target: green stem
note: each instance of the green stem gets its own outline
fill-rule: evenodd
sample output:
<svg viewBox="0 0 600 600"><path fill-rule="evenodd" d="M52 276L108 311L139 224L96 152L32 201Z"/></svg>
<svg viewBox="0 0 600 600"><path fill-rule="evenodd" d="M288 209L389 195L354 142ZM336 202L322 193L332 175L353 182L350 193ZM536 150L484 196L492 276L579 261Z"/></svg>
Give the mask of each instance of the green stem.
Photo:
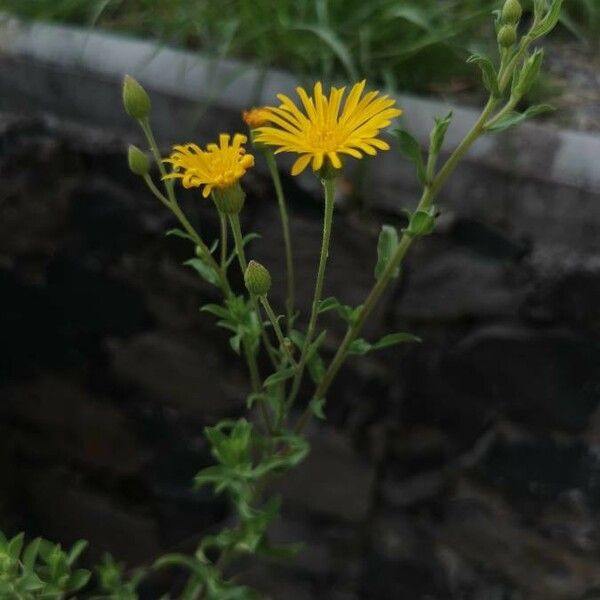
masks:
<svg viewBox="0 0 600 600"><path fill-rule="evenodd" d="M297 367L297 365L289 350L288 345L282 331L277 317L267 297L262 295L259 299L264 308L267 315L272 324L283 353L285 354L289 362L293 367Z"/></svg>
<svg viewBox="0 0 600 600"><path fill-rule="evenodd" d="M325 196L325 201L322 242L311 313L308 327L301 353L298 368L295 376L292 385L286 408L287 412L291 408L297 396L302 379L303 374L307 361L309 348L315 333L318 316L318 310L322 295L326 267L329 251L331 236L335 194L335 179L328 178L323 181Z"/></svg>
<svg viewBox="0 0 600 600"><path fill-rule="evenodd" d="M355 322L350 326L323 378L315 390L313 398L318 399L324 398L333 380L347 357L350 346L360 333L366 321L382 296L400 265L412 243L414 239L405 233L402 237L392 257L382 275L371 290L360 311ZM440 189L464 155L482 133L488 118L499 101L491 97L478 119L459 146L453 152L434 179L430 186L426 186L416 210L426 210L431 206ZM308 406L295 427L295 432L302 432L310 421L313 412Z"/></svg>
<svg viewBox="0 0 600 600"><path fill-rule="evenodd" d="M295 301L295 275L292 246L287 205L282 186L281 180L273 152L269 148L265 152L266 161L273 181L279 208L285 247L287 280L287 298L286 302L287 316L287 329L289 333L293 325Z"/></svg>
<svg viewBox="0 0 600 600"><path fill-rule="evenodd" d="M221 247L220 251L221 263L221 268L223 272L225 272L227 259L228 232L227 221L226 216L219 212L220 224L220 243Z"/></svg>

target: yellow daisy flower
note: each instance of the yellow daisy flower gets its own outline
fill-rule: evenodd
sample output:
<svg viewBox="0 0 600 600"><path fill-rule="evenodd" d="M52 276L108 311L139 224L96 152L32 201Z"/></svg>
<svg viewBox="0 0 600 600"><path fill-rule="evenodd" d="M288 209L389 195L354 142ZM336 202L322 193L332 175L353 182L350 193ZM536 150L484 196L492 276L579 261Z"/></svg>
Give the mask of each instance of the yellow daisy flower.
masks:
<svg viewBox="0 0 600 600"><path fill-rule="evenodd" d="M189 188L204 186L202 193L203 197L208 197L214 188L221 189L229 188L238 182L244 175L248 169L254 166L254 158L252 154L247 154L245 148L241 145L247 142L247 137L241 134L234 134L232 142L229 134L219 134L219 144L212 143L207 145L205 151L195 144L175 145L173 151L168 159L162 161L173 165L173 172L166 175L163 179L181 179L183 186Z"/></svg>
<svg viewBox="0 0 600 600"><path fill-rule="evenodd" d="M300 109L290 98L282 94L277 95L282 104L278 107L264 107L271 125L258 127L256 141L279 147L274 153L289 152L301 154L292 167L292 175L298 175L312 162L313 171L319 171L327 159L333 168L340 169L343 165L339 154L346 154L360 160L364 154L375 155L378 150L388 150L390 145L377 137L382 129L390 125L392 119L401 115L402 111L394 107L395 100L374 90L362 96L367 81L363 80L352 87L342 107L345 88L332 87L328 97L323 94L321 82L316 82L312 98L302 87L295 88L305 110Z"/></svg>

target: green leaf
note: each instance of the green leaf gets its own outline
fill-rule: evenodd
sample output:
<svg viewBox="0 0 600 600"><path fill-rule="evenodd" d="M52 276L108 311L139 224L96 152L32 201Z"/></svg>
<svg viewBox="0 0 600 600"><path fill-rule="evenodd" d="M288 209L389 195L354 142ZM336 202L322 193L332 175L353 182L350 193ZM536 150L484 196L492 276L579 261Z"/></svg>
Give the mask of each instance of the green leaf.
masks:
<svg viewBox="0 0 600 600"><path fill-rule="evenodd" d="M324 412L324 408L326 400L322 398L314 398L310 401L309 406L312 412L315 417L321 420L327 420Z"/></svg>
<svg viewBox="0 0 600 600"><path fill-rule="evenodd" d="M171 236L189 240L190 241L194 243L195 243L195 240L189 234L182 230L177 228L174 228L169 230L164 234L167 236Z"/></svg>
<svg viewBox="0 0 600 600"><path fill-rule="evenodd" d="M491 133L496 133L504 131L538 115L555 110L553 106L545 104L532 106L522 113L516 112L510 112L491 126L487 127L486 130Z"/></svg>
<svg viewBox="0 0 600 600"><path fill-rule="evenodd" d="M368 353L372 349L372 345L363 338L357 338L350 344L349 348L348 353L352 355L364 355Z"/></svg>
<svg viewBox="0 0 600 600"><path fill-rule="evenodd" d="M425 185L427 180L426 173L426 169L421 148L417 140L406 130L399 128L393 131L393 133L398 140L401 153L415 164L417 171L417 175L421 184Z"/></svg>
<svg viewBox="0 0 600 600"><path fill-rule="evenodd" d="M206 304L200 308L200 312L207 312L216 316L221 319L229 319L229 311L225 307L215 304Z"/></svg>
<svg viewBox="0 0 600 600"><path fill-rule="evenodd" d="M26 572L30 572L34 570L35 562L38 554L41 538L38 537L28 544L23 554L23 565Z"/></svg>
<svg viewBox="0 0 600 600"><path fill-rule="evenodd" d="M411 216L408 228L404 231L414 238L431 234L433 232L435 225L435 207L431 206L426 211L418 210Z"/></svg>
<svg viewBox="0 0 600 600"><path fill-rule="evenodd" d="M293 377L295 373L295 369L292 367L288 367L270 375L264 382L264 387L269 387L277 384Z"/></svg>
<svg viewBox="0 0 600 600"><path fill-rule="evenodd" d="M484 85L487 90L493 97L497 98L501 96L501 93L499 88L498 77L494 66L490 59L480 54L473 54L466 62L470 64L475 64L480 68Z"/></svg>
<svg viewBox="0 0 600 600"><path fill-rule="evenodd" d="M68 581L67 589L66 590L69 594L80 590L86 586L91 576L91 572L87 570L83 569L78 569L73 572Z"/></svg>
<svg viewBox="0 0 600 600"><path fill-rule="evenodd" d="M73 566L77 560L87 547L88 546L88 542L84 540L78 540L73 546L69 552L67 556L67 561L69 566Z"/></svg>
<svg viewBox="0 0 600 600"><path fill-rule="evenodd" d="M209 283L215 286L219 286L219 278L217 273L200 258L192 258L185 262L184 261L184 265L192 267L200 276L202 278Z"/></svg>
<svg viewBox="0 0 600 600"><path fill-rule="evenodd" d="M347 322L350 322L353 310L353 308L347 305L341 304L338 299L332 296L325 299L320 302L318 308L318 314L334 310L338 313L339 316Z"/></svg>
<svg viewBox="0 0 600 600"><path fill-rule="evenodd" d="M533 40L537 39L546 35L552 31L556 26L560 18L563 0L553 0L549 10L541 21L531 32L531 36ZM542 5L536 2L536 9L540 15L543 10Z"/></svg>
<svg viewBox="0 0 600 600"><path fill-rule="evenodd" d="M383 337L378 341L372 345L372 349L375 350L386 348L395 345L403 343L416 342L421 342L422 340L416 336L409 333L398 332L398 333L389 334Z"/></svg>
<svg viewBox="0 0 600 600"><path fill-rule="evenodd" d="M529 92L538 77L544 57L544 53L543 49L537 49L532 55L527 58L517 76L513 80L512 96L519 99Z"/></svg>
<svg viewBox="0 0 600 600"><path fill-rule="evenodd" d="M378 239L377 250L378 258L374 273L376 280L379 280L383 274L393 255L398 245L399 241L398 233L395 227L388 225L383 225ZM393 276L394 278L398 277L400 271L398 267L394 272Z"/></svg>
<svg viewBox="0 0 600 600"><path fill-rule="evenodd" d="M436 157L438 156L440 152L453 117L453 113L451 110L444 118L435 118L435 125L430 136L430 154Z"/></svg>
<svg viewBox="0 0 600 600"><path fill-rule="evenodd" d="M24 534L25 533L21 532L10 540L9 544L8 542L7 553L11 559L15 561L19 559L23 547L24 539Z"/></svg>

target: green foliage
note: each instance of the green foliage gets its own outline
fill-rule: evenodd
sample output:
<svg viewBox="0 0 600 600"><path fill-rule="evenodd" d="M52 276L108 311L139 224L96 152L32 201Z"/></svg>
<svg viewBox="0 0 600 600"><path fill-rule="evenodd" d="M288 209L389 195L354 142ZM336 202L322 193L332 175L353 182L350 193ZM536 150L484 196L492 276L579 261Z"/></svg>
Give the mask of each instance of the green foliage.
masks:
<svg viewBox="0 0 600 600"><path fill-rule="evenodd" d="M393 131L393 133L398 141L400 152L415 165L419 182L424 186L427 182L427 176L426 167L421 148L419 142L405 129L398 128Z"/></svg>
<svg viewBox="0 0 600 600"><path fill-rule="evenodd" d="M261 330L260 324L251 302L243 296L233 296L225 300L224 305L212 304L203 305L200 310L214 315L218 318L217 325L233 333L230 339L230 344L233 350L240 355L242 342L246 342L255 353L260 342Z"/></svg>
<svg viewBox="0 0 600 600"><path fill-rule="evenodd" d="M398 245L399 241L398 233L395 227L388 225L383 225L378 239L377 250L377 261L374 272L374 276L378 280L382 277ZM399 267L394 270L393 277L398 278L400 271Z"/></svg>
<svg viewBox="0 0 600 600"><path fill-rule="evenodd" d="M69 551L62 550L61 546L53 544L38 537L25 547L23 532L8 540L0 531L0 597L10 600L33 600L37 598L48 600L61 600L85 588L91 576L88 570L75 568L78 559L88 543L79 540Z"/></svg>
<svg viewBox="0 0 600 600"><path fill-rule="evenodd" d="M116 562L110 554L105 554L102 563L96 567L96 572L100 590L98 594L93 596L92 600L138 600L137 589L145 574L143 570L139 569L134 572L128 581L125 577L125 566L121 563Z"/></svg>
<svg viewBox="0 0 600 600"><path fill-rule="evenodd" d="M341 77L354 80L365 76L374 83L388 85L394 88L428 89L467 73L463 65L463 58L475 32L484 31L489 12L498 5L497 0L372 0L366 3L361 0L318 2L311 0L194 0L47 0L0 0L0 7L26 18L47 19L100 26L156 38L166 43L197 48L219 57L229 56L252 57L265 65L286 67L301 75L308 81L318 77L328 80Z"/></svg>

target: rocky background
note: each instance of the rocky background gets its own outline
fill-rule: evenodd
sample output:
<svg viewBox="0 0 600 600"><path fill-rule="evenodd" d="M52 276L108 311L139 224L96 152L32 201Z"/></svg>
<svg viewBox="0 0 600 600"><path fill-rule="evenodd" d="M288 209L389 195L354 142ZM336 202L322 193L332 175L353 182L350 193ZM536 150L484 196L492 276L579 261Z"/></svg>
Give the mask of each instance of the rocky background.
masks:
<svg viewBox="0 0 600 600"><path fill-rule="evenodd" d="M436 233L413 247L403 272L366 333L369 338L390 330L417 333L425 342L351 360L330 392L326 424L311 429L312 454L303 466L279 484L286 509L275 536L284 541L306 541L306 550L293 566L248 565L245 577L278 600L590 600L600 597L600 313L599 198L582 190L513 177L466 163L449 184ZM201 432L204 425L243 412L247 383L243 363L230 351L226 336L198 306L217 299L213 290L181 263L191 255L187 242L162 235L175 224L125 166L124 137L44 119L1 114L0 119L0 395L0 520L7 533L22 530L68 544L82 537L90 540L89 561L108 551L132 566L149 563L163 551L193 549L198 536L228 519L227 507L207 491L191 493L192 475L211 461ZM360 191L376 184L367 177L343 182L326 292L350 304L360 304L371 284L377 234L382 221L402 225L401 207L413 203L416 188L408 165L400 164L399 180L407 182L397 206L365 207ZM302 303L308 305L320 235L320 202L287 177L284 182L291 204ZM244 226L263 235L249 248L281 279L281 238L269 181L252 174ZM188 196L184 207L210 240L217 230L210 206ZM342 330L333 319L327 323L330 352ZM157 599L163 582L152 578L143 593Z"/></svg>

